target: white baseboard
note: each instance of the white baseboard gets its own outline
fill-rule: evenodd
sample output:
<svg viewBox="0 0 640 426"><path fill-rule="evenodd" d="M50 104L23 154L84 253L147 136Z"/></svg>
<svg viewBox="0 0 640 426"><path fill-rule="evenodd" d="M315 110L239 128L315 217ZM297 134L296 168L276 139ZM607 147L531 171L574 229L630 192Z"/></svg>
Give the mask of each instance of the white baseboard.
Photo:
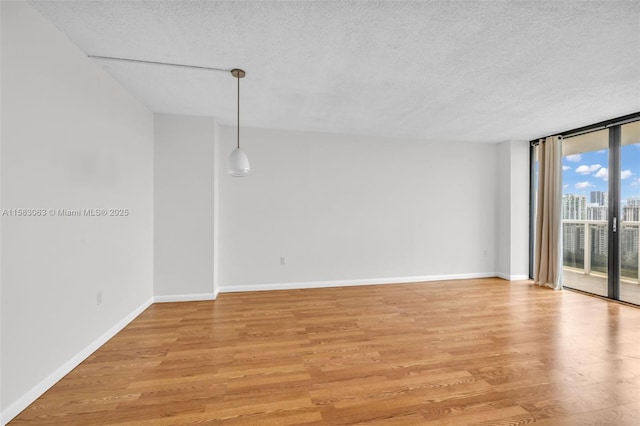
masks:
<svg viewBox="0 0 640 426"><path fill-rule="evenodd" d="M530 280L528 275L509 275L501 273L497 273L496 276L503 279L510 281Z"/></svg>
<svg viewBox="0 0 640 426"><path fill-rule="evenodd" d="M243 292L255 291L278 290L303 289L312 288L337 287L365 285L393 284L422 282L467 279L496 277L498 275L494 272L476 273L460 274L438 275L418 276L398 277L380 278L349 280L325 281L300 282L284 283L276 283L252 285L222 286L219 289L220 293Z"/></svg>
<svg viewBox="0 0 640 426"><path fill-rule="evenodd" d="M510 278L511 281L515 281L528 280L530 279L529 275L511 275Z"/></svg>
<svg viewBox="0 0 640 426"><path fill-rule="evenodd" d="M56 383L115 335L139 315L153 303L153 298L150 298L128 315L117 323L57 369L42 381L1 412L0 413L0 424L5 425Z"/></svg>
<svg viewBox="0 0 640 426"><path fill-rule="evenodd" d="M212 293L189 294L167 295L154 296L154 302L157 303L178 302L197 301L215 300L217 296L217 291Z"/></svg>

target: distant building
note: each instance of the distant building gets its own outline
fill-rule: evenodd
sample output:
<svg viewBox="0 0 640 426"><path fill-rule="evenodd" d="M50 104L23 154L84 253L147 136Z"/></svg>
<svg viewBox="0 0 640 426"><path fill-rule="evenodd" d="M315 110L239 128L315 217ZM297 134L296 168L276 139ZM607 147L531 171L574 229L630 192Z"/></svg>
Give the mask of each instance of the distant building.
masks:
<svg viewBox="0 0 640 426"><path fill-rule="evenodd" d="M634 207L636 206L640 206L640 198L634 197L627 199L626 206Z"/></svg>
<svg viewBox="0 0 640 426"><path fill-rule="evenodd" d="M621 241L621 254L623 262L627 261L633 264L638 258L638 252L640 244L640 232L639 225L628 225L623 228L622 236Z"/></svg>
<svg viewBox="0 0 640 426"><path fill-rule="evenodd" d="M623 221L628 222L640 222L640 204L634 205L629 205L629 199L626 206L623 209Z"/></svg>
<svg viewBox="0 0 640 426"><path fill-rule="evenodd" d="M582 195L570 194L563 194L562 199L562 220L586 220L587 216L586 212L587 210L587 205L586 196Z"/></svg>
<svg viewBox="0 0 640 426"><path fill-rule="evenodd" d="M608 208L609 207L590 203L587 207L587 220L594 221L608 221Z"/></svg>
<svg viewBox="0 0 640 426"><path fill-rule="evenodd" d="M608 192L600 191L591 191L590 194L590 203L592 204L596 204L599 206L608 206Z"/></svg>
<svg viewBox="0 0 640 426"><path fill-rule="evenodd" d="M569 223L563 225L563 248L565 261L566 259L571 257L574 262L578 259L583 259L584 251L584 226L581 224L573 224Z"/></svg>
<svg viewBox="0 0 640 426"><path fill-rule="evenodd" d="M591 253L604 256L608 256L608 228L606 224L604 225L591 225Z"/></svg>

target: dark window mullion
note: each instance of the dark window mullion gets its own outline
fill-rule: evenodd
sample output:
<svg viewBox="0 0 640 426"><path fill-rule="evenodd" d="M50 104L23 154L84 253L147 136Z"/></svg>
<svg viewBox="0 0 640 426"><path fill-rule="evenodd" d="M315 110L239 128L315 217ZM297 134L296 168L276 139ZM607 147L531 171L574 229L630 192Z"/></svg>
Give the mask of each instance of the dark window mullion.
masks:
<svg viewBox="0 0 640 426"><path fill-rule="evenodd" d="M620 210L620 160L621 130L620 125L610 127L609 132L609 200L608 217L609 221L608 244L608 297L617 300L620 298L620 236L621 231Z"/></svg>

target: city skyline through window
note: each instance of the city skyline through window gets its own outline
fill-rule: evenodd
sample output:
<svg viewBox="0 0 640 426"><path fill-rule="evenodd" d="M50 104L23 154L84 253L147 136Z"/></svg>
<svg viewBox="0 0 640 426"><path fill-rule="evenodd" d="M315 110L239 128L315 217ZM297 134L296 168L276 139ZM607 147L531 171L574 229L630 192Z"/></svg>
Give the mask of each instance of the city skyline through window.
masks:
<svg viewBox="0 0 640 426"><path fill-rule="evenodd" d="M591 152L586 152L566 156L562 158L563 182L563 195L585 196L585 203L592 204L591 193L599 193L608 194L608 180L609 176L608 163L608 149ZM640 142L625 147L625 155L621 157L621 193L628 196L622 199L622 207L626 206L629 200L635 200L640 199ZM569 219L564 214L563 210L563 219ZM607 206L607 202L599 205Z"/></svg>

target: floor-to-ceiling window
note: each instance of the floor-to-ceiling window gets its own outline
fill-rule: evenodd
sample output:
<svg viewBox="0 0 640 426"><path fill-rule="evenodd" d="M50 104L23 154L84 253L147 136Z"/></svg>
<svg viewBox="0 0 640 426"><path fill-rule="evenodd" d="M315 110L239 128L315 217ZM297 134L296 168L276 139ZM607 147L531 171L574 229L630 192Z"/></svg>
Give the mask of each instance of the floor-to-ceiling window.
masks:
<svg viewBox="0 0 640 426"><path fill-rule="evenodd" d="M622 125L620 129L620 162L621 166L619 208L620 216L620 300L640 305L640 285L639 281L640 269L640 176L640 121Z"/></svg>
<svg viewBox="0 0 640 426"><path fill-rule="evenodd" d="M640 113L606 123L572 131L563 135L562 175L563 179L562 208L563 286L610 298L640 305L640 253L640 120ZM535 162L532 162L531 176L534 183L536 170ZM532 207L536 201L532 190Z"/></svg>
<svg viewBox="0 0 640 426"><path fill-rule="evenodd" d="M562 143L563 154L562 163L563 190L562 195L562 208L563 284L565 286L608 297L608 212L609 192L608 185L609 142L608 129L569 138L565 138Z"/></svg>

